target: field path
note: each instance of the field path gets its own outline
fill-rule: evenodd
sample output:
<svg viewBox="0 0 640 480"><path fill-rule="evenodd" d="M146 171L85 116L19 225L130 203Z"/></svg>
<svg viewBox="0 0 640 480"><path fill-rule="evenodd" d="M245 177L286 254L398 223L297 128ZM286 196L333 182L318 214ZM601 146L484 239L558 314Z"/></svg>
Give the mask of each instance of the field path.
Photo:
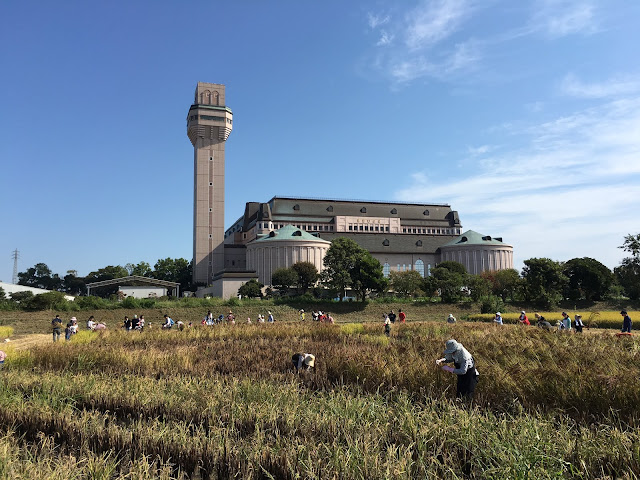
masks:
<svg viewBox="0 0 640 480"><path fill-rule="evenodd" d="M49 334L32 334L28 335L20 335L12 338L10 344L17 350L22 350L30 348L34 346L40 345L52 342L52 336ZM64 342L64 336L62 340Z"/></svg>

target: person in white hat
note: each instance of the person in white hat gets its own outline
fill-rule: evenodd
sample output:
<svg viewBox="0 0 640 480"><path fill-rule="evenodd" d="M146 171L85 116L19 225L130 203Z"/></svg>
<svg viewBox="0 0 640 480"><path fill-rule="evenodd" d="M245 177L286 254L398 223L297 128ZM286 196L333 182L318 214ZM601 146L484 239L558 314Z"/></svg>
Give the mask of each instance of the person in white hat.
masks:
<svg viewBox="0 0 640 480"><path fill-rule="evenodd" d="M297 353L292 356L292 362L297 374L301 369L308 370L315 367L315 356L311 354L307 353Z"/></svg>
<svg viewBox="0 0 640 480"><path fill-rule="evenodd" d="M493 321L497 324L499 325L503 325L503 320L500 312L496 312L495 317Z"/></svg>
<svg viewBox="0 0 640 480"><path fill-rule="evenodd" d="M520 323L524 325L530 325L530 322L526 314L525 310L522 310L520 315L519 318Z"/></svg>
<svg viewBox="0 0 640 480"><path fill-rule="evenodd" d="M447 323L453 324L451 323L456 323L456 319L451 312L448 316L447 321Z"/></svg>
<svg viewBox="0 0 640 480"><path fill-rule="evenodd" d="M443 358L436 360L436 365L441 366L442 363L454 363L455 368L447 365L441 367L443 370L458 375L457 386L457 397L472 399L478 380L479 373L476 368L474 359L470 353L464 348L462 344L453 339L446 342Z"/></svg>
<svg viewBox="0 0 640 480"><path fill-rule="evenodd" d="M305 321L305 313L304 309L300 309L299 312L300 319L301 321Z"/></svg>

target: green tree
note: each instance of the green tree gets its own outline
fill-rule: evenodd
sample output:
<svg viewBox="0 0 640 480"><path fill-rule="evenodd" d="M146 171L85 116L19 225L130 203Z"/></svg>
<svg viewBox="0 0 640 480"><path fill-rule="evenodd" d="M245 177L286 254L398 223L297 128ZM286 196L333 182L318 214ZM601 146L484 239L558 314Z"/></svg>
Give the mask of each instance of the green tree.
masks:
<svg viewBox="0 0 640 480"><path fill-rule="evenodd" d="M454 303L460 300L464 293L463 288L468 284L468 275L464 266L457 262L450 261L440 262L431 272L435 280L435 284L440 293L441 298L443 303Z"/></svg>
<svg viewBox="0 0 640 480"><path fill-rule="evenodd" d="M524 291L525 299L529 302L535 303L546 308L550 308L556 305L563 297L563 293L568 283L568 279L563 272L563 264L552 260L548 258L532 258L524 261L524 266L522 272L522 276L524 280Z"/></svg>
<svg viewBox="0 0 640 480"><path fill-rule="evenodd" d="M478 275L468 275L467 280L467 286L469 290L472 300L476 302L483 298L488 296L491 290L491 284L489 280L482 276Z"/></svg>
<svg viewBox="0 0 640 480"><path fill-rule="evenodd" d="M372 256L368 251L363 250L357 258L354 266L350 273L352 289L363 303L366 299L366 296L371 292L375 291L383 293L388 287L388 280L384 277L383 268L379 261Z"/></svg>
<svg viewBox="0 0 640 480"><path fill-rule="evenodd" d="M590 301L594 301L603 300L607 295L614 281L614 276L610 269L595 259L587 257L571 259L565 263L563 272L568 278L567 297L573 300L584 299Z"/></svg>
<svg viewBox="0 0 640 480"><path fill-rule="evenodd" d="M49 310L53 309L62 304L66 304L68 302L64 297L64 293L56 291L51 291L45 293L36 295L30 299L28 307L31 310Z"/></svg>
<svg viewBox="0 0 640 480"><path fill-rule="evenodd" d="M634 235L626 235L623 245L619 247L632 256L626 257L621 261L621 265L614 268L614 273L616 278L623 289L626 296L633 300L640 300L640 234Z"/></svg>
<svg viewBox="0 0 640 480"><path fill-rule="evenodd" d="M179 283L182 291L190 290L192 287L192 262L182 258L173 259L168 257L164 259L160 259L155 263L153 272L150 276L157 279ZM146 262L141 262L137 267L145 263Z"/></svg>
<svg viewBox="0 0 640 480"><path fill-rule="evenodd" d="M26 272L22 272L18 273L18 284L38 288L50 290L57 290L62 288L62 279L60 279L58 274L53 274L49 267L44 263L38 263L33 267L29 268Z"/></svg>
<svg viewBox="0 0 640 480"><path fill-rule="evenodd" d="M344 237L340 237L332 241L323 261L325 268L322 275L325 285L331 290L337 292L341 300L344 298L345 290L352 285L352 279L351 274L355 267L359 257L365 250L352 240Z"/></svg>
<svg viewBox="0 0 640 480"><path fill-rule="evenodd" d="M437 283L436 279L432 276L426 276L422 279L421 288L425 295L430 301L433 297L437 295Z"/></svg>
<svg viewBox="0 0 640 480"><path fill-rule="evenodd" d="M298 275L296 271L291 268L277 268L272 274L272 279L271 284L282 293L286 293L290 288L291 286L296 285L298 279Z"/></svg>
<svg viewBox="0 0 640 480"><path fill-rule="evenodd" d="M390 285L397 295L405 297L412 297L417 295L421 292L421 288L423 284L423 279L419 272L412 270L407 271L397 272L390 272Z"/></svg>
<svg viewBox="0 0 640 480"><path fill-rule="evenodd" d="M146 261L142 261L135 265L131 263L127 263L124 268L128 271L129 275L137 276L152 277L153 271L149 263L145 262Z"/></svg>
<svg viewBox="0 0 640 480"><path fill-rule="evenodd" d="M368 251L359 246L355 241L343 237L339 237L333 241L324 258L324 264L325 268L322 274L323 282L330 292L334 292L343 300L347 288L352 288L358 297L364 300L369 292L386 290L388 283L383 274L380 262L371 255Z"/></svg>
<svg viewBox="0 0 640 480"><path fill-rule="evenodd" d="M86 284L84 278L80 277L76 275L75 271L68 271L63 280L62 290L72 295L78 295L83 294L86 290Z"/></svg>
<svg viewBox="0 0 640 480"><path fill-rule="evenodd" d="M33 292L29 291L22 291L18 292L10 293L10 300L18 304L22 307L26 307L34 296Z"/></svg>
<svg viewBox="0 0 640 480"><path fill-rule="evenodd" d="M306 293L309 288L315 284L318 278L318 273L317 269L313 263L307 262L296 262L291 268L296 272L297 276L297 285L303 294Z"/></svg>
<svg viewBox="0 0 640 480"><path fill-rule="evenodd" d="M514 301L517 294L522 288L523 281L516 269L506 269L504 270L482 272L481 276L490 282L491 293L501 298L503 302L507 301L507 297Z"/></svg>
<svg viewBox="0 0 640 480"><path fill-rule="evenodd" d="M259 282L255 279L251 279L243 284L238 290L238 294L244 297L252 298L261 297L263 296L262 292L263 284Z"/></svg>

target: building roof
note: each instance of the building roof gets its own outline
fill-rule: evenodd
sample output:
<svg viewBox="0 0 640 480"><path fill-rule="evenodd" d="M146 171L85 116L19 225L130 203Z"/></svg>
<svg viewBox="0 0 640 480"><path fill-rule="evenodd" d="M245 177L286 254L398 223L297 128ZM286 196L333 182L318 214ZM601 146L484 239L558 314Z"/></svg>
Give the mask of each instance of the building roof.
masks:
<svg viewBox="0 0 640 480"><path fill-rule="evenodd" d="M255 240L250 243L259 242L286 241L295 241L314 242L328 244L331 242L317 237L305 231L291 225L287 225L282 228L271 232L269 234Z"/></svg>
<svg viewBox="0 0 640 480"><path fill-rule="evenodd" d="M483 235L472 230L468 230L441 247L473 245L501 245L508 246L506 243L502 242L502 237L497 237L493 238L490 236Z"/></svg>
<svg viewBox="0 0 640 480"><path fill-rule="evenodd" d="M353 240L360 246L371 253L380 254L388 253L391 254L405 253L416 254L435 254L440 247L448 241L456 237L450 235L406 234L376 233L331 232L320 232L319 237L332 241L340 237L345 237Z"/></svg>

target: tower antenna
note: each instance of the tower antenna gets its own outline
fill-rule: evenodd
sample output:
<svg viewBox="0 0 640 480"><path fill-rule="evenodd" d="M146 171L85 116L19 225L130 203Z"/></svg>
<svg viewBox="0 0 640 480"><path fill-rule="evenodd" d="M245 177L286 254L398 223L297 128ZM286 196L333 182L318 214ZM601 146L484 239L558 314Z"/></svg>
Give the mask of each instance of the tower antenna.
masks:
<svg viewBox="0 0 640 480"><path fill-rule="evenodd" d="M18 283L18 264L19 252L16 248L12 254L14 261L13 274L12 281L13 285Z"/></svg>

